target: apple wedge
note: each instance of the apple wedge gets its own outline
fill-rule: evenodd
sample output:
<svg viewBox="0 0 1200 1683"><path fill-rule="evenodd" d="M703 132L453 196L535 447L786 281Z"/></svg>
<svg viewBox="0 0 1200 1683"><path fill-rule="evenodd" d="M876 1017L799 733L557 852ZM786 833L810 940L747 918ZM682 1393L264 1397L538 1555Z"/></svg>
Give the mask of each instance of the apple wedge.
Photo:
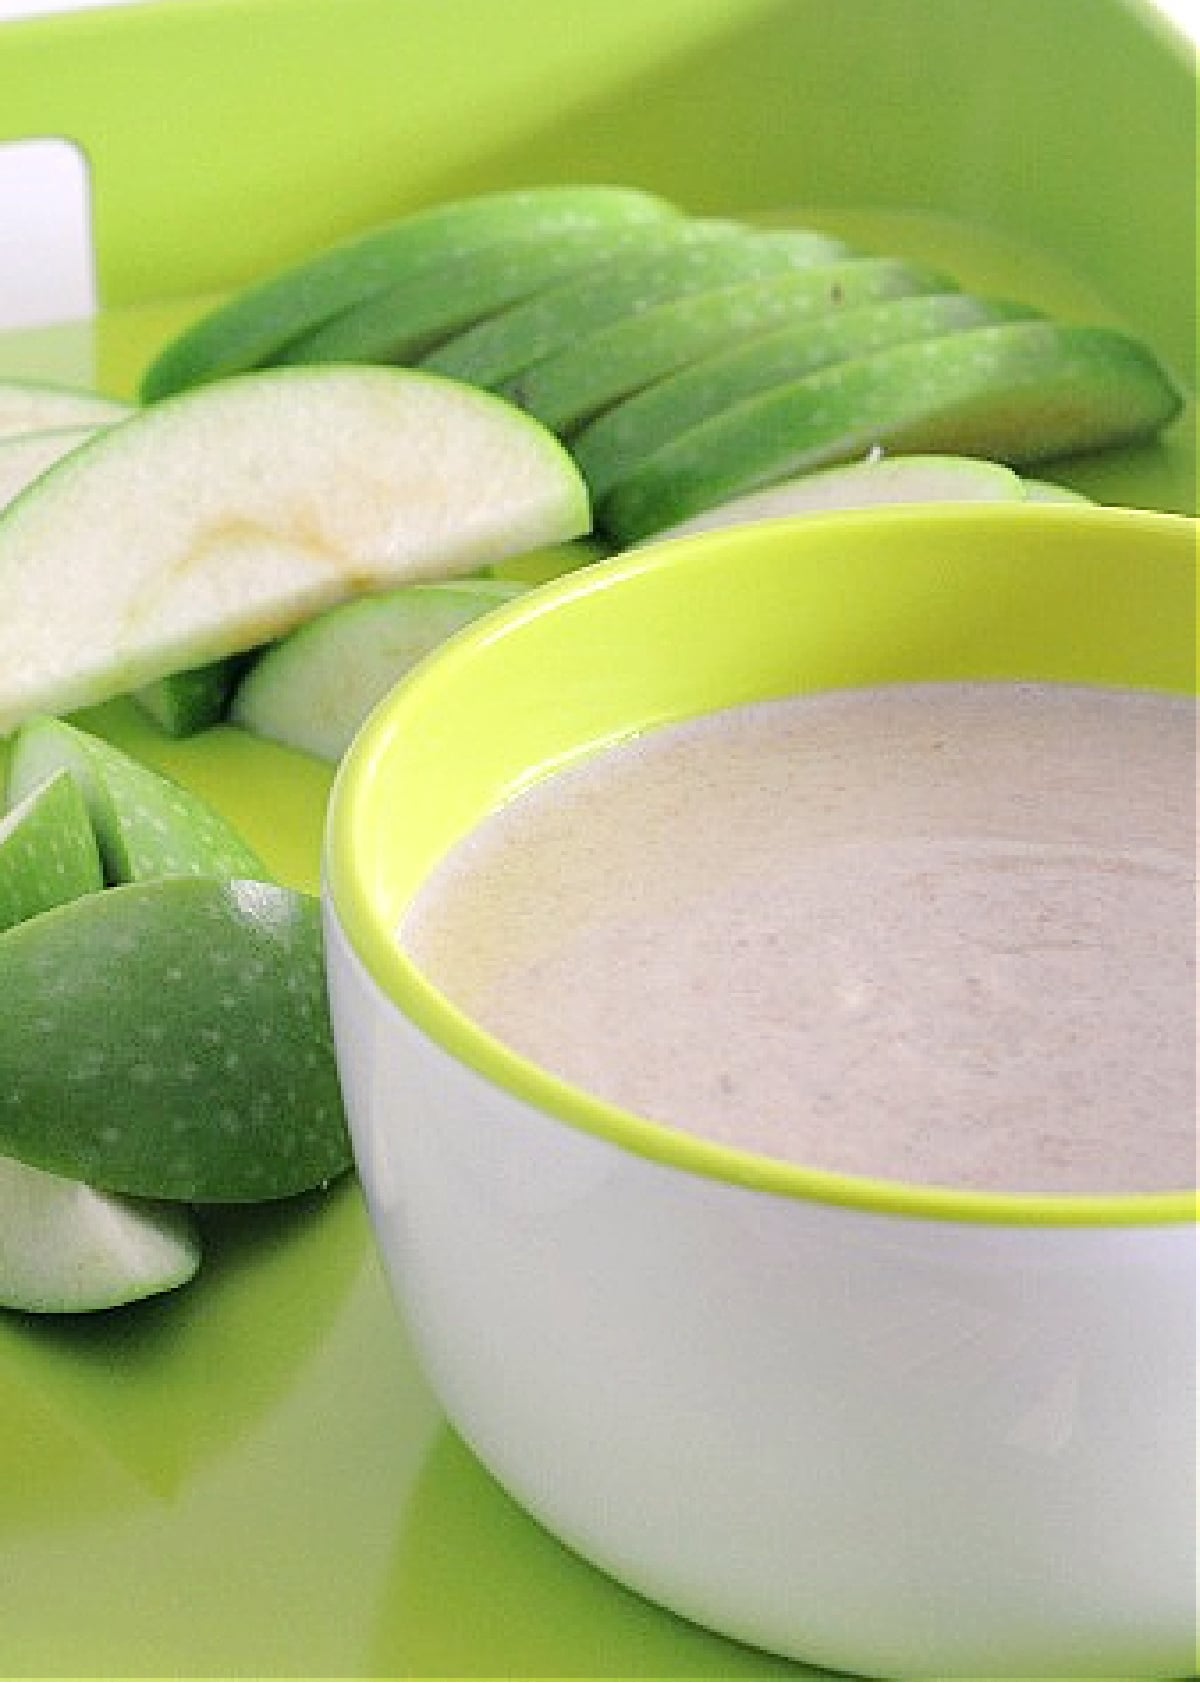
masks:
<svg viewBox="0 0 1200 1683"><path fill-rule="evenodd" d="M496 397L428 374L398 369L325 367L271 370L210 384L157 404L106 430L54 466L0 515L0 732L37 712L62 713L121 694L167 674L257 646L339 600L404 582L468 573L513 554L582 535L591 527L587 491L569 454L541 424Z"/></svg>
<svg viewBox="0 0 1200 1683"><path fill-rule="evenodd" d="M942 451L987 457L1016 467L1151 436L1180 412L1181 398L1145 347L1113 328L1020 322L977 328L846 361L758 395L683 433L642 462L599 503L599 518L611 537L626 544L668 528L717 503L814 468L853 458L877 446L900 452Z"/></svg>
<svg viewBox="0 0 1200 1683"><path fill-rule="evenodd" d="M524 591L521 584L498 580L467 580L412 586L340 606L305 624L263 653L239 684L230 708L230 720L253 733L335 763L373 706L422 658L459 629Z"/></svg>
<svg viewBox="0 0 1200 1683"><path fill-rule="evenodd" d="M106 424L125 418L133 411L131 405L88 390L32 380L8 378L0 380L0 439L27 433Z"/></svg>
<svg viewBox="0 0 1200 1683"><path fill-rule="evenodd" d="M965 293L951 292L905 297L833 312L768 332L713 353L635 393L590 422L572 438L572 450L585 475L594 499L602 496L652 454L679 435L766 389L805 377L823 367L883 349L1002 321L1035 318L1036 312L1021 305L983 299Z"/></svg>
<svg viewBox="0 0 1200 1683"><path fill-rule="evenodd" d="M99 429L94 426L81 426L18 434L0 438L0 510L45 472L94 436Z"/></svg>
<svg viewBox="0 0 1200 1683"><path fill-rule="evenodd" d="M22 797L0 819L0 932L64 901L103 889L104 879L96 836L82 794L72 777L60 771Z"/></svg>
<svg viewBox="0 0 1200 1683"><path fill-rule="evenodd" d="M583 335L658 303L738 281L781 273L845 255L845 248L820 233L804 229L761 232L723 220L697 219L663 225L639 252L616 253L587 270L454 336L421 360L422 366L493 390L514 379L535 363L575 343Z"/></svg>
<svg viewBox="0 0 1200 1683"><path fill-rule="evenodd" d="M729 526L751 524L769 520L898 503L961 502L1019 502L1025 500L1025 486L1017 473L1001 464L970 457L912 455L873 458L817 471L722 503L674 526L655 533L650 541L657 542Z"/></svg>
<svg viewBox="0 0 1200 1683"><path fill-rule="evenodd" d="M102 739L55 717L34 717L19 729L12 742L8 779L9 802L21 802L62 771L79 787L96 839L108 884L177 876L206 876L271 879L264 863L224 818L197 795L144 765Z"/></svg>
<svg viewBox="0 0 1200 1683"><path fill-rule="evenodd" d="M239 292L169 342L143 376L141 396L152 402L195 384L264 365L276 357L288 343L395 283L400 277L445 270L448 265L466 262L498 241L535 232L569 234L583 227L616 229L633 222L671 218L679 213L662 199L634 189L602 185L567 185L483 194L419 210L337 244Z"/></svg>
<svg viewBox="0 0 1200 1683"><path fill-rule="evenodd" d="M185 1205L133 1199L102 1193L78 1181L55 1175L9 1158L0 1158L0 1306L36 1314L68 1314L101 1311L176 1289L194 1278L201 1261L201 1246L194 1216Z"/></svg>
<svg viewBox="0 0 1200 1683"><path fill-rule="evenodd" d="M500 388L501 392L561 435L570 436L591 418L633 393L706 356L770 330L886 298L946 292L952 283L929 269L890 258L859 258L811 266L673 299L586 334L552 356L538 362Z"/></svg>
<svg viewBox="0 0 1200 1683"><path fill-rule="evenodd" d="M269 884L179 877L108 888L29 918L0 935L0 1069L0 1153L109 1192L193 1202L245 1202L283 1197L321 1184L349 1167L351 1157L329 1029L318 899Z"/></svg>

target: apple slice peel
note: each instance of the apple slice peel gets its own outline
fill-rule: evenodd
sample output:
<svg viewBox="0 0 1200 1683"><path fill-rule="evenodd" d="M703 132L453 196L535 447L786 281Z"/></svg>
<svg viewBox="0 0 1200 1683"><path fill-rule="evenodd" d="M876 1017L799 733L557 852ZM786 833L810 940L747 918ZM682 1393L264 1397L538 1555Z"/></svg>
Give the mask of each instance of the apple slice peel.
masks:
<svg viewBox="0 0 1200 1683"><path fill-rule="evenodd" d="M494 390L514 380L540 361L576 343L584 335L657 304L723 285L805 269L831 259L829 240L809 230L755 231L744 225L715 219L696 219L657 230L656 250L648 240L640 251L615 253L586 272L563 281L445 341L420 361L423 367Z"/></svg>
<svg viewBox="0 0 1200 1683"><path fill-rule="evenodd" d="M106 424L126 418L132 411L132 405L89 390L29 379L9 378L0 380L0 440L27 433Z"/></svg>
<svg viewBox="0 0 1200 1683"><path fill-rule="evenodd" d="M141 396L153 402L196 384L266 364L295 340L389 287L401 276L413 277L467 261L505 238L536 231L570 233L585 227L618 229L631 223L674 218L679 212L663 199L636 189L599 183L500 190L414 210L387 224L347 238L248 287L201 318L166 345L144 375Z"/></svg>
<svg viewBox="0 0 1200 1683"><path fill-rule="evenodd" d="M778 327L705 356L632 395L596 417L572 438L572 450L596 500L634 472L640 463L675 438L756 394L800 379L832 365L886 349L1009 320L1034 319L1037 312L1009 301L983 299L961 291L914 295L866 303Z"/></svg>
<svg viewBox="0 0 1200 1683"><path fill-rule="evenodd" d="M616 541L627 544L677 524L716 503L816 468L843 462L877 446L900 452L946 451L989 458L1017 467L1150 436L1179 414L1181 397L1144 347L1116 329L1034 321L973 328L835 364L805 378L768 390L681 434L646 459L599 501L599 521Z"/></svg>
<svg viewBox="0 0 1200 1683"><path fill-rule="evenodd" d="M165 735L178 738L189 736L220 722L224 717L236 685L249 655L233 655L171 673L131 691L131 700Z"/></svg>
<svg viewBox="0 0 1200 1683"><path fill-rule="evenodd" d="M731 345L769 331L889 298L945 293L953 284L933 270L897 259L861 257L823 263L689 294L623 317L532 366L500 390L559 433L569 436L630 394Z"/></svg>
<svg viewBox="0 0 1200 1683"><path fill-rule="evenodd" d="M282 365L326 362L413 362L447 339L618 252L632 252L654 240L661 222L647 218L612 227L599 224L566 230L541 230L503 240L473 253L469 264L456 259L412 274L401 273L390 287L343 311L309 333L290 341L271 361Z"/></svg>
<svg viewBox="0 0 1200 1683"><path fill-rule="evenodd" d="M0 508L4 507L48 470L96 434L99 429L93 426L77 426L0 436Z"/></svg>
<svg viewBox="0 0 1200 1683"><path fill-rule="evenodd" d="M109 888L31 918L0 935L0 1065L6 1077L0 1096L0 1152L110 1193L199 1203L256 1201L284 1197L324 1183L349 1167L351 1156L333 1054L323 973L319 901L270 884L181 877Z"/></svg>
<svg viewBox="0 0 1200 1683"><path fill-rule="evenodd" d="M339 600L404 582L469 573L513 554L584 535L592 524L586 488L565 447L537 422L493 395L429 374L387 367L273 369L199 387L108 428L57 464L0 514L0 582L7 608L0 622L0 732L36 712L59 714L111 698L171 673L261 644Z"/></svg>

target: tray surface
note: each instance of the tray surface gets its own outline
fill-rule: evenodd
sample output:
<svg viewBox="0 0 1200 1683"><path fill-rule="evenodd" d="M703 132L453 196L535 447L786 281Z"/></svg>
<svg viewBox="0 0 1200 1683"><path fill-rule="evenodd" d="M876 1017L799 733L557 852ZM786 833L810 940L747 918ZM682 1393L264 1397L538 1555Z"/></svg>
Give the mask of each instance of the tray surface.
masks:
<svg viewBox="0 0 1200 1683"><path fill-rule="evenodd" d="M0 1314L0 1675L14 1676L773 1678L828 1675L722 1640L651 1606L571 1555L509 1500L448 1428L419 1374L381 1274L357 1186L349 1177L329 1193L266 1209L214 1212L204 1220L207 1259L194 1285L158 1301L71 1322ZM315 890L328 769L227 728L173 744L119 702L80 719L213 799L287 881ZM1120 320L1120 314L1074 269L1035 244L1015 244L973 222L907 211L812 211L800 207L779 218L817 222L864 245L941 264L971 288L1009 294L1075 319ZM41 375L129 396L153 349L207 301L187 298L162 305L112 309L91 323L0 334L0 374ZM1193 512L1195 505L1195 410L1159 445L1046 469L1048 475L1105 500Z"/></svg>

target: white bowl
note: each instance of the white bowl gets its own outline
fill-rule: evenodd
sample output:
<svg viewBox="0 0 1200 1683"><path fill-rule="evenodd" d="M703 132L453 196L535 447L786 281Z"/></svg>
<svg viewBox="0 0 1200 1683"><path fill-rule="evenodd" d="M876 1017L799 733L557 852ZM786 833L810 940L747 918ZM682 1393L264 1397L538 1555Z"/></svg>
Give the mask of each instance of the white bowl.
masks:
<svg viewBox="0 0 1200 1683"><path fill-rule="evenodd" d="M463 634L382 704L341 766L331 808L326 855L328 961L336 1038L362 1184L402 1312L447 1415L496 1478L555 1534L629 1587L707 1626L819 1666L885 1677L1181 1678L1197 1666L1195 1197L1040 1198L946 1192L817 1173L715 1147L613 1110L510 1055L449 1006L403 956L393 936L409 897L442 852L533 770L638 723L791 688L980 674L1194 689L1195 529L1181 518L1092 509L1003 508L875 512L715 535L647 550L542 589Z"/></svg>

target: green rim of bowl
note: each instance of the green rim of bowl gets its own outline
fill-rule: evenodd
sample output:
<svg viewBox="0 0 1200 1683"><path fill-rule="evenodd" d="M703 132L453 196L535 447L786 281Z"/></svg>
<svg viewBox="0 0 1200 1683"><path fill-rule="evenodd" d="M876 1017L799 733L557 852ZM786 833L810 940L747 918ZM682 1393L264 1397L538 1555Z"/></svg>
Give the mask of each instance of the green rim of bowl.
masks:
<svg viewBox="0 0 1200 1683"><path fill-rule="evenodd" d="M779 573L778 550L819 563L821 588L843 598L899 559L920 577L907 608L931 609L930 590L945 582L945 543L978 551L981 591L994 593L1012 558L1039 551L1063 565L1047 569L1047 598L1082 621L1102 620L1100 666L1072 646L1064 672L1015 671L972 648L962 670L905 670L904 661L876 682L913 676L1038 676L1196 692L1196 521L1180 516L1143 511L1045 505L967 507L937 506L826 515L652 545L540 587L457 634L379 704L341 763L331 796L325 842L325 894L356 956L393 1006L454 1058L498 1086L564 1123L667 1167L770 1194L889 1215L1011 1226L1134 1226L1196 1222L1200 1201L1195 1191L1100 1196L992 1193L919 1185L821 1171L719 1145L620 1109L550 1074L488 1035L442 995L404 953L394 934L408 899L437 857L496 803L461 809L408 888L380 888L392 869L397 803L383 796L391 760L407 741L428 743L427 768L447 764L439 721L457 693L472 693L481 729L492 728L486 665L510 638L536 638L553 655L555 615L602 610L618 596L689 569L688 588L703 600L706 583L727 584L732 557L749 591L755 557ZM561 764L650 725L699 709L660 701L655 708L617 728L592 727L585 743L541 754L499 793L503 799ZM820 673L811 684L754 685L753 695L830 686ZM1123 591L1079 590L1100 574L1120 578ZM553 671L537 666L543 708ZM1156 647L1164 625L1171 627L1169 656ZM1140 588L1157 566L1157 592ZM534 702L524 695L516 700L527 718ZM865 599L855 596L856 630ZM405 810L419 824L418 802ZM711 706L742 699L729 693ZM648 644L631 660L646 662Z"/></svg>

